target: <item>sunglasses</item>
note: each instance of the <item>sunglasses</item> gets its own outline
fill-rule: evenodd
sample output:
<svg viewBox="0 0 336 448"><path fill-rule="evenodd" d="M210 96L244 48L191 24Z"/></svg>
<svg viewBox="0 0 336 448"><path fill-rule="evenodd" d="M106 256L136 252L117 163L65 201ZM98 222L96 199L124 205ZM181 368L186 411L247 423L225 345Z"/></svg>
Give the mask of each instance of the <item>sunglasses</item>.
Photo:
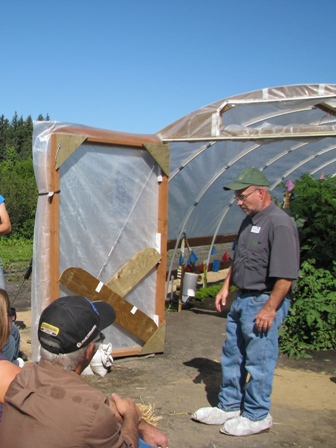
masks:
<svg viewBox="0 0 336 448"><path fill-rule="evenodd" d="M105 336L101 331L94 340L93 342L98 343L100 343L104 341L106 337Z"/></svg>

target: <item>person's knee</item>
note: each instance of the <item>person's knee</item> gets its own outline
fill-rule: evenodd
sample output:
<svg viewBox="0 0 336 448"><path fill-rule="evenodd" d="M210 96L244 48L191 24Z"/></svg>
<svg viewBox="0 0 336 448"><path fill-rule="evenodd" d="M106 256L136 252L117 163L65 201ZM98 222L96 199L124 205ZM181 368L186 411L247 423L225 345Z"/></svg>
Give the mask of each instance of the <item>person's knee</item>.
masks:
<svg viewBox="0 0 336 448"><path fill-rule="evenodd" d="M15 359L16 347L16 343L14 337L11 335L10 335L5 344L2 350L2 354L10 361L12 361Z"/></svg>
<svg viewBox="0 0 336 448"><path fill-rule="evenodd" d="M2 350L3 355L8 359L8 360L13 361L18 358L19 354L20 346L20 333L18 328L13 322L11 333Z"/></svg>
<svg viewBox="0 0 336 448"><path fill-rule="evenodd" d="M20 333L18 328L15 324L14 322L12 325L11 336L14 338L15 342L19 344L20 340Z"/></svg>

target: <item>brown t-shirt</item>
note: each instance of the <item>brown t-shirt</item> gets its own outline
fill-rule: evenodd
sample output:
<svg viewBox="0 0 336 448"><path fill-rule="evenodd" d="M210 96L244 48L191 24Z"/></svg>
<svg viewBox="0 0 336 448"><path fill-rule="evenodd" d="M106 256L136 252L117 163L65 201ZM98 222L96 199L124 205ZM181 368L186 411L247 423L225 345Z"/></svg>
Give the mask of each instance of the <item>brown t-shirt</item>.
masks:
<svg viewBox="0 0 336 448"><path fill-rule="evenodd" d="M67 371L43 359L38 363L27 363L11 384L6 394L2 421L0 425L0 448L56 448L75 447L124 448L132 447L131 442L120 434L120 428L115 416L108 404L108 398L98 390L92 387L82 378L74 372Z"/></svg>

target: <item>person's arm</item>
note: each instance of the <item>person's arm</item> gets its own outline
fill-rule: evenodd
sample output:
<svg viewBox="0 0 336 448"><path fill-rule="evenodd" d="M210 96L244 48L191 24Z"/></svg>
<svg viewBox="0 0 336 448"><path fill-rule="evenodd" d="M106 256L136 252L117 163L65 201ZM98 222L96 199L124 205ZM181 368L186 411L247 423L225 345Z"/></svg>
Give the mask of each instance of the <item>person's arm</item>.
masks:
<svg viewBox="0 0 336 448"><path fill-rule="evenodd" d="M0 235L4 235L10 233L12 228L9 216L4 202L3 201L0 205Z"/></svg>
<svg viewBox="0 0 336 448"><path fill-rule="evenodd" d="M165 433L154 426L148 423L142 418L139 423L138 430L142 437L144 441L156 448L157 447L168 448L168 441L167 437ZM120 424L123 424L123 418L119 412L113 397L109 401L109 405L115 416L117 420Z"/></svg>
<svg viewBox="0 0 336 448"><path fill-rule="evenodd" d="M111 393L111 397L109 399L109 406L112 411L114 414L117 420L120 425L123 423L123 418L119 412L116 405Z"/></svg>
<svg viewBox="0 0 336 448"><path fill-rule="evenodd" d="M141 414L138 408L131 398L122 398L114 392L111 396L114 401L118 413L122 418L123 422L121 428L121 434L129 440L132 444L134 448L138 448L138 429L139 423L141 419Z"/></svg>
<svg viewBox="0 0 336 448"><path fill-rule="evenodd" d="M222 287L216 296L215 304L216 306L217 311L220 312L222 311L222 306L226 306L226 300L228 296L231 282L232 274L232 268L230 267L226 278L224 282Z"/></svg>
<svg viewBox="0 0 336 448"><path fill-rule="evenodd" d="M271 327L276 314L276 311L278 307L282 302L289 291L291 287L292 283L292 279L278 279L276 282L268 300L262 309L260 310L255 319L255 325L256 329L260 332L265 332Z"/></svg>
<svg viewBox="0 0 336 448"><path fill-rule="evenodd" d="M144 441L149 444L156 448L160 447L163 448L168 448L168 439L166 434L165 433L154 426L148 423L143 419L142 418L139 424L139 431Z"/></svg>
<svg viewBox="0 0 336 448"><path fill-rule="evenodd" d="M0 379L1 377L0 386L0 403L4 403L4 398L8 388L10 384L18 373L21 371L21 368L9 361L5 360L1 360L0 363Z"/></svg>

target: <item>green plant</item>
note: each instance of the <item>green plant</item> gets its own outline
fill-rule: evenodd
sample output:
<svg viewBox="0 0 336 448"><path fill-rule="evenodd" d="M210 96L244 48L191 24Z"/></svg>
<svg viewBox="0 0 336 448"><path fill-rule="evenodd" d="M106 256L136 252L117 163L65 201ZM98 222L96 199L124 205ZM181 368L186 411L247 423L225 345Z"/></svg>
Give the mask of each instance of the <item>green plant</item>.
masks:
<svg viewBox="0 0 336 448"><path fill-rule="evenodd" d="M177 312L177 305L172 303L168 303L168 305L166 307L166 311L169 312Z"/></svg>
<svg viewBox="0 0 336 448"><path fill-rule="evenodd" d="M11 237L17 238L21 237L29 239L33 239L35 213L38 195L33 166L32 153L32 144L33 122L31 115L24 119L15 112L12 120L8 120L2 114L0 117L0 193L6 200L6 206L11 220L12 228ZM49 116L44 117L40 114L37 120L49 120Z"/></svg>
<svg viewBox="0 0 336 448"><path fill-rule="evenodd" d="M214 284L210 286L206 287L202 287L196 292L195 296L195 300L201 301L201 302L205 300L206 298L211 297L216 297L217 294L221 288L223 284L224 283L219 283L221 284Z"/></svg>
<svg viewBox="0 0 336 448"><path fill-rule="evenodd" d="M336 348L336 263L334 262L332 271L321 268L315 268L316 261L312 259L302 262L301 269L293 296L292 306L279 334L279 347L282 352L287 353L289 357L295 356L297 359L309 356L308 350L327 350Z"/></svg>
<svg viewBox="0 0 336 448"><path fill-rule="evenodd" d="M316 180L311 175L305 174L295 181L295 187L292 193L290 205L290 213L294 218L298 225L301 245L301 261L312 259L316 259L316 267L331 270L333 269L333 262L336 251L336 178L328 177Z"/></svg>
<svg viewBox="0 0 336 448"><path fill-rule="evenodd" d="M8 237L0 237L0 256L4 270L7 272L24 270L28 267L33 254L33 241L22 238L15 239Z"/></svg>
<svg viewBox="0 0 336 448"><path fill-rule="evenodd" d="M17 237L32 238L34 229L35 212L37 201L37 189L33 169L33 164L31 158L23 161L14 160L14 155L11 159L0 163L0 194L6 198L6 205L12 226L12 236ZM11 150L13 152L13 148L9 148L7 152Z"/></svg>

